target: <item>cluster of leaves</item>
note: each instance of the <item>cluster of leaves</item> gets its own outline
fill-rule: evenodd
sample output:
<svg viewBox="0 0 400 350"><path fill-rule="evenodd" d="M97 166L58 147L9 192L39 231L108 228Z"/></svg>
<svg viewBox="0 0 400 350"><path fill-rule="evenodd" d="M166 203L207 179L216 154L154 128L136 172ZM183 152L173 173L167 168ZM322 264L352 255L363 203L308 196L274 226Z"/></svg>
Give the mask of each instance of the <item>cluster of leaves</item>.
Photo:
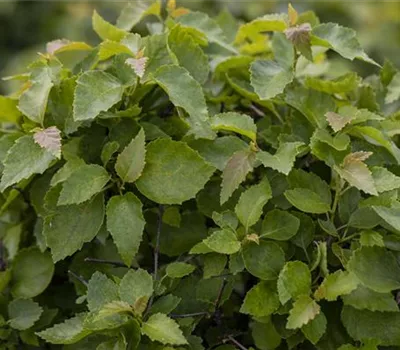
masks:
<svg viewBox="0 0 400 350"><path fill-rule="evenodd" d="M96 47L63 39L48 43L46 51L21 74L6 78L21 81L21 89L10 96L0 96L1 137L0 142L0 208L1 245L0 250L0 348L37 347L75 349L155 349L172 348L200 350L205 348L310 349L376 349L380 346L400 346L400 316L396 294L400 287L400 150L397 145L400 131L400 73L387 61L382 68L366 55L352 30L332 23L321 24L313 12L299 14L289 5L288 14L267 15L241 25L225 11L214 19L169 2L165 8L159 3L129 3L114 26L94 12L93 29L103 41ZM326 79L331 51L349 60L362 60L376 66L378 74L363 79L352 71L333 79ZM63 65L63 53L77 53L77 62L72 68ZM145 20L150 35L142 37L134 32L134 26Z"/></svg>

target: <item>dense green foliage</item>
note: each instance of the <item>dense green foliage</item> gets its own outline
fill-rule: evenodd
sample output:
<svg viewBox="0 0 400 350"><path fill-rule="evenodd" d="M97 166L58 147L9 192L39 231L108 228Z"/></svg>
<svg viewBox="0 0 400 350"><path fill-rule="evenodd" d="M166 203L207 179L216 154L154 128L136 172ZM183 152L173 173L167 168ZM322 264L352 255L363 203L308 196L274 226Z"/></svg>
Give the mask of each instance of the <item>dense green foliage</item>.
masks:
<svg viewBox="0 0 400 350"><path fill-rule="evenodd" d="M7 78L20 81L20 89L9 96L0 96L0 170L2 174L0 185L0 331L1 349L33 348L66 349L150 349L177 348L199 350L206 348L307 349L373 349L400 346L400 315L397 302L400 285L400 153L398 136L400 131L400 72L388 61L382 67L363 51L353 30L331 23L321 23L313 12L297 13L290 5L287 14L269 14L247 23L239 23L226 11L214 19L201 12L192 12L169 1L165 9L159 2L128 4L114 26L94 11L92 28L102 40L96 47L63 39L47 43L47 49L24 73ZM364 78L350 71L333 79L329 64L331 54L371 64L377 73ZM148 36L135 33L136 25L147 20Z"/></svg>

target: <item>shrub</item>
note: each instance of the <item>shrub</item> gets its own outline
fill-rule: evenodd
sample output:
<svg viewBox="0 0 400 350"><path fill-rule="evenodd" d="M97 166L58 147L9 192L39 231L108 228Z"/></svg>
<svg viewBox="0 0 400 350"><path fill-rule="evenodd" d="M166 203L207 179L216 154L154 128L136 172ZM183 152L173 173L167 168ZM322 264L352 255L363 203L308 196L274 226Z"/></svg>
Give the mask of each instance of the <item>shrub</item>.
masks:
<svg viewBox="0 0 400 350"><path fill-rule="evenodd" d="M361 49L353 30L332 23L322 24L312 12L298 14L289 4L288 14L267 15L240 26L226 11L213 20L205 14L177 7L171 0L165 9L158 3L128 5L114 26L94 12L93 28L102 40L95 48L85 43L57 40L47 44L47 51L28 67L28 73L8 78L21 80L21 88L11 96L0 97L1 136L0 140L1 180L1 328L0 336L3 349L15 349L20 345L56 349L58 344L66 344L65 349L159 349L171 346L194 349L212 348L305 349L376 349L378 345L400 347L400 317L395 292L400 289L400 200L400 151L398 147L399 119L400 73L387 61L382 68ZM378 73L365 79L350 71L338 73L329 69L329 57L335 53L349 60L360 60L375 66ZM143 19L150 34L144 37L131 31Z"/></svg>

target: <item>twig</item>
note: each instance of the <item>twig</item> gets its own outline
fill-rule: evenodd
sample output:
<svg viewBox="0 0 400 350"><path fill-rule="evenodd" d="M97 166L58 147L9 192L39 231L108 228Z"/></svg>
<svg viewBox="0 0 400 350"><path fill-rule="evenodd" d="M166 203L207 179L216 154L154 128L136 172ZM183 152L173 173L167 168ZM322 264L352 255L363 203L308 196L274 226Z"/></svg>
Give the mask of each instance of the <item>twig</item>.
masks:
<svg viewBox="0 0 400 350"><path fill-rule="evenodd" d="M86 262L96 263L103 264L108 264L113 265L117 267L126 267L126 266L123 262L108 260L93 258L88 257L83 260Z"/></svg>
<svg viewBox="0 0 400 350"><path fill-rule="evenodd" d="M68 270L68 274L69 274L83 284L83 285L88 286L88 283L82 276L78 275L72 271L70 270Z"/></svg>
<svg viewBox="0 0 400 350"><path fill-rule="evenodd" d="M226 339L228 340L237 346L239 349L244 350L249 350L239 342L236 339L229 335Z"/></svg>
<svg viewBox="0 0 400 350"><path fill-rule="evenodd" d="M255 112L255 114L261 117L265 117L267 115L264 112L253 104L250 104L250 109Z"/></svg>
<svg viewBox="0 0 400 350"><path fill-rule="evenodd" d="M156 241L154 252L154 274L153 272L154 281L158 281L158 266L159 256L160 244L160 240L162 225L162 220L164 212L164 206L160 204L159 207L158 222L157 226ZM146 316L150 310L154 300L154 294L153 294L150 299L148 303L146 308L145 315Z"/></svg>
<svg viewBox="0 0 400 350"><path fill-rule="evenodd" d="M2 271L6 270L7 266L7 264L4 258L4 249L3 242L4 241L0 240L0 271Z"/></svg>
<svg viewBox="0 0 400 350"><path fill-rule="evenodd" d="M154 251L154 280L157 281L158 279L158 264L159 258L160 242L160 238L162 226L162 222L164 211L164 206L160 204L159 209L158 222L156 238L156 243Z"/></svg>
<svg viewBox="0 0 400 350"><path fill-rule="evenodd" d="M209 312L194 312L196 313L180 314L170 314L169 316L172 318L184 318L200 316L209 315Z"/></svg>
<svg viewBox="0 0 400 350"><path fill-rule="evenodd" d="M215 305L215 309L214 313L216 313L218 308L219 308L220 304L223 294L225 288L227 284L227 280L224 277L220 288L218 294L217 298L214 304Z"/></svg>

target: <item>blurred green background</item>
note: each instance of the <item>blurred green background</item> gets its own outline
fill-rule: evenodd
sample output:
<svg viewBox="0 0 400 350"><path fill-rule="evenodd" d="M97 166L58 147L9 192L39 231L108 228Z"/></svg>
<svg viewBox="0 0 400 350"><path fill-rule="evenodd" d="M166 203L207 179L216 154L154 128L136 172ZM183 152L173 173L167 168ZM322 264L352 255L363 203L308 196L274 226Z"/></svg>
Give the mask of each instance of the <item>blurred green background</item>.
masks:
<svg viewBox="0 0 400 350"><path fill-rule="evenodd" d="M35 57L36 53L45 51L45 43L60 38L67 38L71 40L85 41L95 45L98 39L91 28L91 16L94 8L105 18L114 23L119 13L126 2L116 1L25 1L8 1L0 0L0 77L23 72L26 65ZM342 25L354 28L358 33L358 37L362 45L370 56L381 63L385 57L400 68L400 1L357 1L292 1L293 6L300 12L307 10L314 10L323 22L336 22ZM257 1L247 0L243 1L227 0L178 0L178 5L187 7L191 9L199 9L215 15L224 8L228 8L235 16L245 21L270 13L287 11L287 1ZM0 81L0 93L5 94L9 93L12 88L11 82Z"/></svg>

